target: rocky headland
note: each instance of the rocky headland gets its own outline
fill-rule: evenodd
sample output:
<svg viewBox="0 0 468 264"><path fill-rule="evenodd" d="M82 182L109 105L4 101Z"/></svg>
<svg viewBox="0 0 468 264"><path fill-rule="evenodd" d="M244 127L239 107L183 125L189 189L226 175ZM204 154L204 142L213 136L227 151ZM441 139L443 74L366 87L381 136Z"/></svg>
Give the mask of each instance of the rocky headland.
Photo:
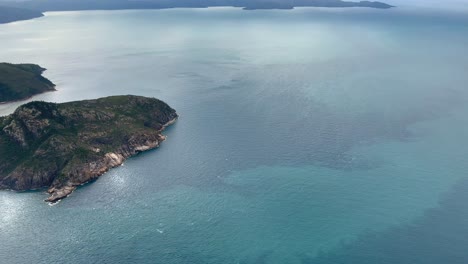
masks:
<svg viewBox="0 0 468 264"><path fill-rule="evenodd" d="M110 169L120 165L127 159L143 151L157 148L166 137L161 134L165 127L175 122L178 116L175 110L158 99L127 95L128 96L116 96L97 99L59 104L43 102L32 102L21 106L11 115L4 117L0 117L0 189L6 189L21 191L47 189L49 196L45 201L56 202L66 197L80 185L96 179Z"/></svg>
<svg viewBox="0 0 468 264"><path fill-rule="evenodd" d="M4 103L14 101L23 100L38 94L51 91L55 91L55 85L49 80L42 76L43 73L46 69L34 64L22 64L0 63L0 103Z"/></svg>
<svg viewBox="0 0 468 264"><path fill-rule="evenodd" d="M41 17L45 15L40 11L23 8L4 6L0 6L0 24L23 20L26 20Z"/></svg>

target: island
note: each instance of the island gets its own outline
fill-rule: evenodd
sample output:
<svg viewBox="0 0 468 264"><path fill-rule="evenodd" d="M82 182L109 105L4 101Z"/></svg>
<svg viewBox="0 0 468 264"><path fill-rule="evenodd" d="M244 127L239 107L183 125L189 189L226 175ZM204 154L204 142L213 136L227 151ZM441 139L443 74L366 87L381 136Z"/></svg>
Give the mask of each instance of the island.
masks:
<svg viewBox="0 0 468 264"><path fill-rule="evenodd" d="M156 148L167 138L161 133L165 128L176 121L178 117L176 111L162 101L154 98L126 95L57 104L53 103L36 101L25 104L17 108L13 114L0 118L0 189L6 190L23 191L47 189L49 196L45 201L53 203L65 198L79 186L96 179L110 169L120 165L127 159L141 152Z"/></svg>
<svg viewBox="0 0 468 264"><path fill-rule="evenodd" d="M334 0L81 0L77 1L63 0L44 0L40 1L32 0L23 1L5 2L4 5L33 10L38 10L38 12L57 11L99 10L147 9L189 8L227 7L238 7L245 10L268 9L292 9L296 7L323 7L338 8L361 7L383 9L388 9L394 6L382 2L374 1L356 1Z"/></svg>
<svg viewBox="0 0 468 264"><path fill-rule="evenodd" d="M39 11L16 7L0 6L0 24L23 20L26 20L41 17L45 15L43 13Z"/></svg>
<svg viewBox="0 0 468 264"><path fill-rule="evenodd" d="M42 76L42 73L47 70L35 64L20 64L0 63L0 103L5 103L11 101L23 100L38 94L50 91L55 91L55 85L49 80Z"/></svg>
<svg viewBox="0 0 468 264"><path fill-rule="evenodd" d="M293 9L296 7L315 7L338 8L363 7L369 8L384 9L388 9L394 7L394 6L382 2L374 1L362 1L356 2L352 1L332 0L291 0L287 1L261 0L256 1L244 1L243 0L244 4L240 6L245 10L268 9Z"/></svg>

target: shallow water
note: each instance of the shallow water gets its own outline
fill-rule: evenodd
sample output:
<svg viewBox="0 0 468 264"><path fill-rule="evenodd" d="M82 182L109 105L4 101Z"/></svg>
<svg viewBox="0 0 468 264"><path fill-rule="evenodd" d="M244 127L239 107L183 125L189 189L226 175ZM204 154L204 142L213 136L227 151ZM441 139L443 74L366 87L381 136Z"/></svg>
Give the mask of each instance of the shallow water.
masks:
<svg viewBox="0 0 468 264"><path fill-rule="evenodd" d="M467 263L467 247L450 245L468 245L468 220L468 212L460 201L465 201L467 161L468 67L468 19L462 15L405 9L381 10L355 9L299 9L291 11L263 11L245 12L231 7L194 10L56 12L39 19L0 26L0 59L11 62L33 62L47 68L46 76L57 84L58 91L37 96L33 99L60 102L120 94L138 94L163 99L178 111L182 118L165 132L169 136L160 149L139 155L90 184L81 188L59 204L51 207L41 201L47 196L41 192L16 193L0 191L0 259L6 263L356 263ZM9 114L19 105L0 105L0 114Z"/></svg>

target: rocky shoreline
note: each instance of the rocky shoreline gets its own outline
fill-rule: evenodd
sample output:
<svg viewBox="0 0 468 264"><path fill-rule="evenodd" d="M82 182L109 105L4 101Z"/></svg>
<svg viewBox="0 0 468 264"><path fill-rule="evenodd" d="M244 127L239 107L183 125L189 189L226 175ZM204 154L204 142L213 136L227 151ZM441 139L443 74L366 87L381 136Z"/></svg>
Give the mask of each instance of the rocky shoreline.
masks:
<svg viewBox="0 0 468 264"><path fill-rule="evenodd" d="M94 180L113 168L121 165L125 160L142 152L157 148L166 138L162 133L166 127L176 122L178 116L176 112L165 103L157 99L134 96L118 96L105 98L61 104L34 102L21 106L10 116L0 118L0 189L11 189L17 191L33 190L46 188L49 196L45 201L52 203L56 202L68 196L79 186Z"/></svg>
<svg viewBox="0 0 468 264"><path fill-rule="evenodd" d="M123 146L116 152L112 152L106 153L102 159L88 163L86 168L76 168L76 170L80 175L79 177L80 181L74 182L69 182L65 185L55 186L51 186L47 191L49 197L44 201L51 203L55 203L69 196L77 187L85 184L98 178L113 168L120 166L128 159L142 152L158 148L162 142L167 138L160 133L158 138L151 139L141 138L136 140L143 143L132 145L128 144ZM159 131L161 132L168 126L176 122L177 118L174 119L164 124L164 128Z"/></svg>

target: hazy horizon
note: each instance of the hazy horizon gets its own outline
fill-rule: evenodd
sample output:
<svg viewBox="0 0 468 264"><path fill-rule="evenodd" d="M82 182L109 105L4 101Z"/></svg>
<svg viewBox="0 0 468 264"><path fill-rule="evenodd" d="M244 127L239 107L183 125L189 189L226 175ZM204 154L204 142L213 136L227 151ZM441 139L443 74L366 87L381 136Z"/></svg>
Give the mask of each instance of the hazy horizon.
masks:
<svg viewBox="0 0 468 264"><path fill-rule="evenodd" d="M453 8L460 9L458 8L468 9L468 0L448 0L444 1L436 0L381 0L378 2L383 2L389 4L397 6L415 6L419 7L440 8ZM0 0L0 2L18 2L33 1L35 0ZM351 2L360 2L360 0L345 0Z"/></svg>

